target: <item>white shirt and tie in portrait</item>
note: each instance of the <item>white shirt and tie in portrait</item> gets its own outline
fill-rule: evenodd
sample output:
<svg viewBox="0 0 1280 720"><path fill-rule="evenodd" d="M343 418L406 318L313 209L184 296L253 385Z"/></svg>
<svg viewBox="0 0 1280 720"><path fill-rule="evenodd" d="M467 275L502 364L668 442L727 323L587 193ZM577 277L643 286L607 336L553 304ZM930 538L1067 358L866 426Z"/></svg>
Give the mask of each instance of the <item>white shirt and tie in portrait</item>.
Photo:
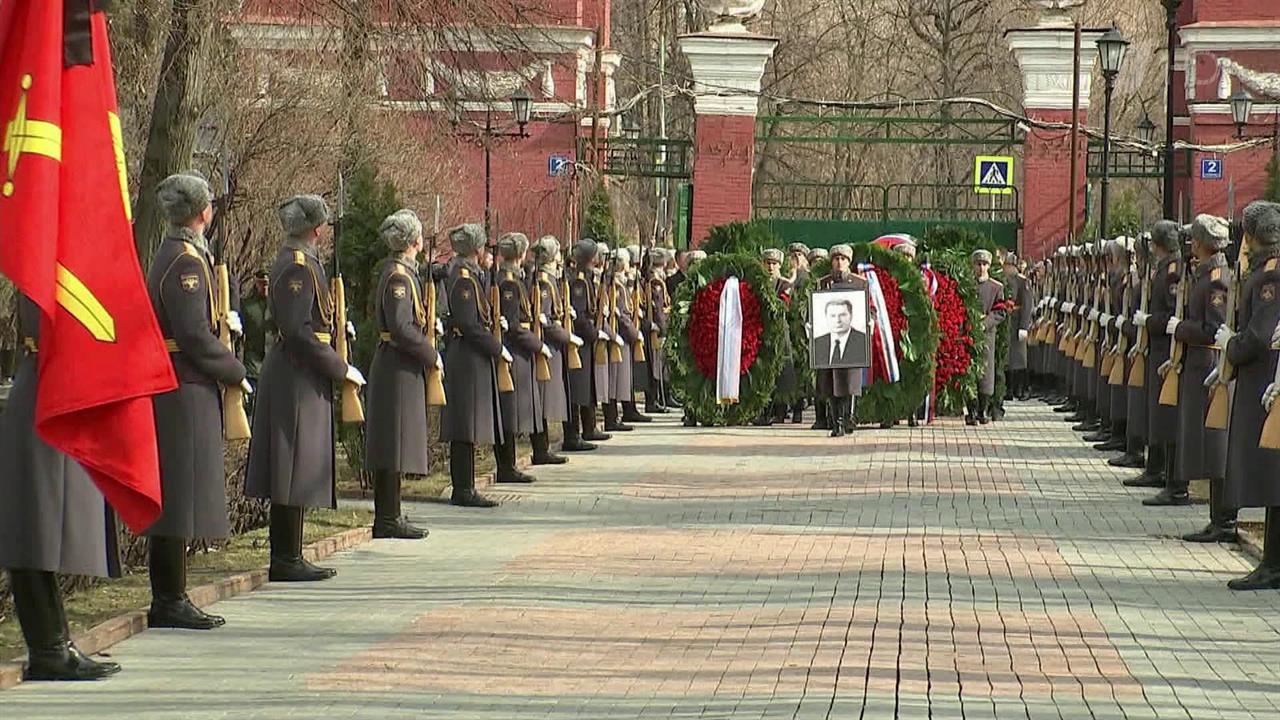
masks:
<svg viewBox="0 0 1280 720"><path fill-rule="evenodd" d="M811 305L812 330L811 355L812 367L816 369L869 367L870 363L870 346L867 328L868 308L867 292L863 290L816 291L812 296Z"/></svg>

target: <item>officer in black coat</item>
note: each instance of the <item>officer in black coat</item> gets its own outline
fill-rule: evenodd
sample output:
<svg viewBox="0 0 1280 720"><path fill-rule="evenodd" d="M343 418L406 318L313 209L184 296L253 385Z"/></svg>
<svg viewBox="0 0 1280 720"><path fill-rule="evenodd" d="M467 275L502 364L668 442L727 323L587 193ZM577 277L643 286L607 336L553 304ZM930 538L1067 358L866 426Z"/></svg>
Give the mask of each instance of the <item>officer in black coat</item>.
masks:
<svg viewBox="0 0 1280 720"><path fill-rule="evenodd" d="M498 269L499 306L504 347L511 353L511 373L515 390L500 394L502 422L502 442L494 447L496 463L496 483L532 483L536 478L516 468L517 440L518 435L530 436L547 432L542 394L538 392L535 370L539 356L544 362L552 356L551 350L533 330L532 304L529 296L522 263L529 245L528 237L522 233L505 233L496 244L500 263Z"/></svg>
<svg viewBox="0 0 1280 720"><path fill-rule="evenodd" d="M220 342L214 311L218 304L210 254L203 232L213 216L209 186L203 178L188 173L168 177L157 186L158 201L170 224L147 275L148 292L178 380L178 389L153 397L163 501L162 514L145 533L150 539L149 566L152 600L148 615L148 626L208 630L225 624L224 618L208 614L193 605L186 594L187 543L193 538L216 539L228 536L221 386L242 385L247 395L253 391L246 381L246 370L232 351ZM241 332L239 317L233 311L226 320L234 334Z"/></svg>
<svg viewBox="0 0 1280 720"><path fill-rule="evenodd" d="M596 407L607 399L607 346L604 347L605 359L602 373L596 362L598 344L609 341L609 337L599 325L599 290L594 278L594 268L601 247L591 239L582 239L573 249L574 266L569 279L570 304L574 333L585 342L578 349L582 368L569 371L570 398L579 415L581 439L587 443L606 441L612 436L598 430Z"/></svg>

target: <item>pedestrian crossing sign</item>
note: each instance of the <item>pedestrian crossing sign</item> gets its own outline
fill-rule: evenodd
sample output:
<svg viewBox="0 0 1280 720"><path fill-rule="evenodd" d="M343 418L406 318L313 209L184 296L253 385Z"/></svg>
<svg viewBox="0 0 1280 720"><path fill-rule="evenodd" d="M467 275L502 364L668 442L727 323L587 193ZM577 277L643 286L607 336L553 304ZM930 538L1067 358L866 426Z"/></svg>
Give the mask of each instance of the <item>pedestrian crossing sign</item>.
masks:
<svg viewBox="0 0 1280 720"><path fill-rule="evenodd" d="M1010 156L978 156L975 160L974 189L977 194L1002 195L1009 195L1013 193L1013 170L1014 158Z"/></svg>

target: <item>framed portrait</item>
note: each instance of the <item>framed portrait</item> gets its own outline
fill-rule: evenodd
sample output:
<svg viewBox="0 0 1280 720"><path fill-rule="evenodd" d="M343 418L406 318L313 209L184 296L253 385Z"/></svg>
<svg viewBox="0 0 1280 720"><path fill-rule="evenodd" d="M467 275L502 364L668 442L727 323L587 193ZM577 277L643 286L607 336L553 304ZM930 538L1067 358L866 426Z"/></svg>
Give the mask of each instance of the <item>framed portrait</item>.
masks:
<svg viewBox="0 0 1280 720"><path fill-rule="evenodd" d="M870 366L869 298L868 291L864 289L835 289L814 291L811 296L810 316L811 320L810 354L811 368L819 369L866 368Z"/></svg>

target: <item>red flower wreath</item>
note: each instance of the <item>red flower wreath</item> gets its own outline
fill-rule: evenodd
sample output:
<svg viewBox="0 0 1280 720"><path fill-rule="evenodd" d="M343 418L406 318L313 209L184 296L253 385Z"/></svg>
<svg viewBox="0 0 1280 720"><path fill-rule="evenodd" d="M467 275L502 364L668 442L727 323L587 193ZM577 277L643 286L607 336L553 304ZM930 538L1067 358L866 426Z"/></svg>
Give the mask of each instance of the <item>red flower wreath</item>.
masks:
<svg viewBox="0 0 1280 720"><path fill-rule="evenodd" d="M936 356L935 391L940 393L948 389L958 389L972 362L973 344L968 310L955 279L942 273L936 273L938 284L935 302L941 336Z"/></svg>
<svg viewBox="0 0 1280 720"><path fill-rule="evenodd" d="M718 278L696 293L691 309L688 333L690 345L699 372L708 379L715 379L718 361L719 319L720 298L727 278ZM741 374L745 375L755 362L761 347L763 328L759 301L749 283L740 281L740 291L743 322L742 333Z"/></svg>

